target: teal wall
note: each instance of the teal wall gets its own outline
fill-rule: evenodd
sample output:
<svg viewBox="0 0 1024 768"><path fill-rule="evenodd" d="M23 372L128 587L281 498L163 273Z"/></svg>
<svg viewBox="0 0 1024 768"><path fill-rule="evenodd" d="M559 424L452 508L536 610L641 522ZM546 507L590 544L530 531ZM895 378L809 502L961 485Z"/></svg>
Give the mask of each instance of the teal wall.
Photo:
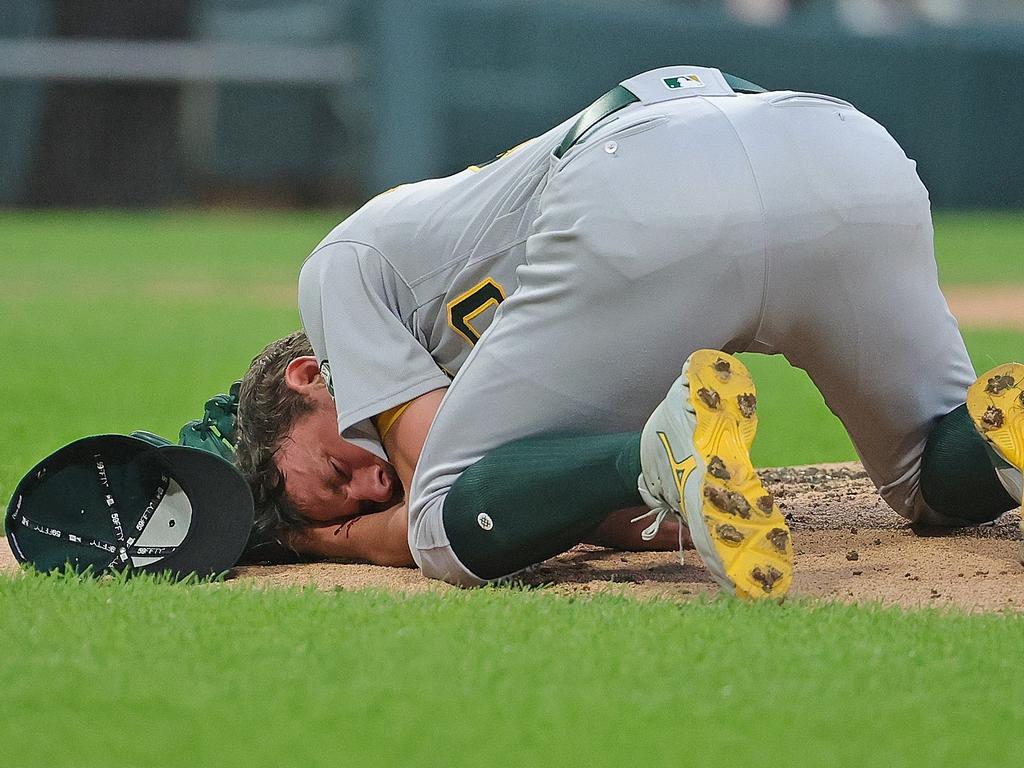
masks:
<svg viewBox="0 0 1024 768"><path fill-rule="evenodd" d="M44 87L37 83L0 81L0 205L8 205L20 202L25 192L26 182L35 147L34 141L42 118L45 104ZM7 38L18 38L42 35L50 27L51 5L41 0L33 2L22 0L0 0L0 35Z"/></svg>
<svg viewBox="0 0 1024 768"><path fill-rule="evenodd" d="M455 171L549 127L590 103L613 84L638 71L675 62L715 66L771 88L825 92L845 98L886 126L915 161L937 207L1024 207L1024 154L1019 151L1024 114L1024 31L914 29L890 38L854 37L834 20L831 3L814 4L779 28L743 27L713 9L654 4L623 4L422 0L416 3L386 0L372 3L379 22L374 29L380 134L372 187L383 188L405 180Z"/></svg>
<svg viewBox="0 0 1024 768"><path fill-rule="evenodd" d="M1024 117L1024 29L913 27L888 36L859 38L837 21L834 0L807 0L778 27L747 27L728 17L716 0L616 2L612 0L189 0L192 38L296 44L353 43L363 51L362 78L344 87L218 86L209 125L177 137L184 178L180 186L199 199L212 188L241 189L285 182L310 192L295 199L312 203L357 202L398 183L455 172L540 132L580 110L618 81L645 69L678 62L715 66L771 88L819 91L845 98L886 126L914 160L938 207L1024 207L1024 154L1018 150ZM0 82L0 204L22 203L53 90L41 82ZM41 0L0 0L0 38L48 34L51 2Z"/></svg>

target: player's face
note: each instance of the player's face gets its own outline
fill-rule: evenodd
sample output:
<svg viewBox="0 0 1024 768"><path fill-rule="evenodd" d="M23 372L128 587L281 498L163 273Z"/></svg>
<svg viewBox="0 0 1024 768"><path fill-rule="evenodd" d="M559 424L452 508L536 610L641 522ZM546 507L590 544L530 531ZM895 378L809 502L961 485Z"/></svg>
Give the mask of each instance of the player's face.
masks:
<svg viewBox="0 0 1024 768"><path fill-rule="evenodd" d="M393 467L373 454L339 437L334 403L324 388L313 395L314 410L300 418L286 437L276 455L277 466L285 479L285 493L295 509L311 520L324 523L337 522L356 515L386 509L402 499L402 487Z"/></svg>

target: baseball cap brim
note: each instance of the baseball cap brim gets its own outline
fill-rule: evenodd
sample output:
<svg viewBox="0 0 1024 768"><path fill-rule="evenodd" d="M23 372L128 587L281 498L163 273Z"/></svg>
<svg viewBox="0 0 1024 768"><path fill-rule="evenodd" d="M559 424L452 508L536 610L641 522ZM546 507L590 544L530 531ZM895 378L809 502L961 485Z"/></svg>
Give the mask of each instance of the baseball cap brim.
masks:
<svg viewBox="0 0 1024 768"><path fill-rule="evenodd" d="M254 507L251 491L243 476L227 461L206 451L184 446L168 446L156 449L156 457L177 482L190 501L193 512L189 532L174 553L150 564L140 566L143 571L170 572L180 578L193 573L203 577L225 573L238 562L253 527Z"/></svg>

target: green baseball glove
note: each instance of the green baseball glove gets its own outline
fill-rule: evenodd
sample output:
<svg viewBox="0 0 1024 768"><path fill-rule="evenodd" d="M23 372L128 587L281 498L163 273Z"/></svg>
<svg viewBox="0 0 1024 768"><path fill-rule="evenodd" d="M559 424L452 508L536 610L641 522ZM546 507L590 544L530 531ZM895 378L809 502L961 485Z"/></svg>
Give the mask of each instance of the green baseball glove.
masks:
<svg viewBox="0 0 1024 768"><path fill-rule="evenodd" d="M178 444L198 448L216 454L229 461L234 462L234 446L240 382L236 381L231 386L228 394L218 394L206 402L203 419L189 421L181 428Z"/></svg>

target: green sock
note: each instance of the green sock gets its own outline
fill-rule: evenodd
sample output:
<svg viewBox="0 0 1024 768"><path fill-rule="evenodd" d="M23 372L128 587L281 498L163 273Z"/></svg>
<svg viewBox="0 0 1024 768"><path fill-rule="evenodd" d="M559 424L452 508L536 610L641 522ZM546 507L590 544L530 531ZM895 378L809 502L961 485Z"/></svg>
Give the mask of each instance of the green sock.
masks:
<svg viewBox="0 0 1024 768"><path fill-rule="evenodd" d="M929 434L923 456L920 483L921 493L926 503L936 512L949 519L950 523L968 525L992 521L1017 504L1000 482L995 470L996 466L1010 466L996 455L977 431L967 411L966 405L961 405L938 421Z"/></svg>
<svg viewBox="0 0 1024 768"><path fill-rule="evenodd" d="M494 450L460 475L444 501L443 514L444 528L454 552L471 573L485 580L505 576L570 549L614 511L643 503L636 486L640 470L640 432L596 436L532 438L514 442Z"/></svg>

